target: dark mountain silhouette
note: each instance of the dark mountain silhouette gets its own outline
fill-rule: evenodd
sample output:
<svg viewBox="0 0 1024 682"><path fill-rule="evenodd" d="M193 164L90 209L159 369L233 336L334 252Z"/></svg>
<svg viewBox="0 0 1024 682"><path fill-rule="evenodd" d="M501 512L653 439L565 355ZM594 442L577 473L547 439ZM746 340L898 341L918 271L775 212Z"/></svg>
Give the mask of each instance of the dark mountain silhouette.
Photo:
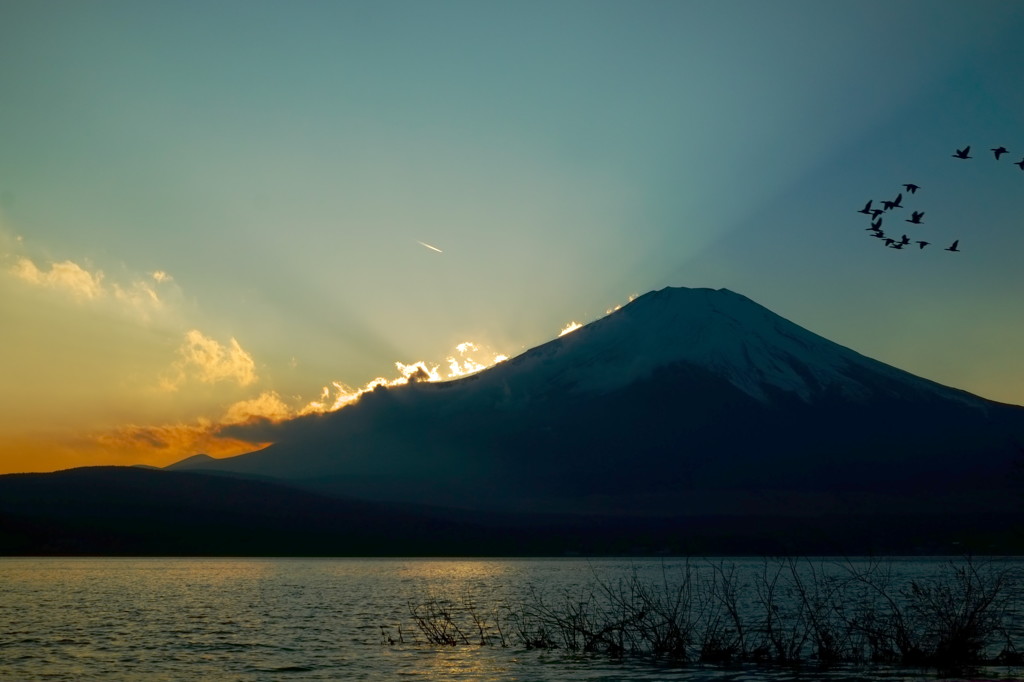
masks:
<svg viewBox="0 0 1024 682"><path fill-rule="evenodd" d="M800 517L883 515L1011 513L1019 502L1009 482L1024 436L1024 408L997 403L905 373L824 339L727 290L667 289L647 294L606 317L473 376L455 381L377 390L338 412L286 422L235 428L230 434L276 441L265 450L222 460L190 460L171 467L276 478L322 492L381 501L412 502L477 510L642 516L742 516L751 521L783 509Z"/></svg>
<svg viewBox="0 0 1024 682"><path fill-rule="evenodd" d="M657 553L700 555L738 555L915 553L932 554L974 552L1024 553L1024 539L1018 531L1019 515L957 509L917 515L851 514L823 506L812 513L786 505L753 515L749 510L781 501L752 494L748 506L727 513L669 516L467 513L462 510L363 502L320 495L282 484L216 475L125 467L90 467L45 474L13 474L0 476L0 555L43 556L458 556L646 555Z"/></svg>
<svg viewBox="0 0 1024 682"><path fill-rule="evenodd" d="M0 554L256 555L500 555L672 553L739 554L991 551L1024 552L1018 477L1024 431L1024 408L995 403L903 372L824 339L727 290L666 289L648 294L604 318L466 379L377 390L336 413L233 428L236 434L275 441L268 449L232 458L190 457L167 470L104 467L0 477Z"/></svg>
<svg viewBox="0 0 1024 682"><path fill-rule="evenodd" d="M246 555L388 554L396 547L407 553L427 553L478 545L486 548L485 535L456 520L445 520L419 510L325 497L277 483L218 476L130 467L88 467L47 474L16 474L0 476L0 554L71 555Z"/></svg>

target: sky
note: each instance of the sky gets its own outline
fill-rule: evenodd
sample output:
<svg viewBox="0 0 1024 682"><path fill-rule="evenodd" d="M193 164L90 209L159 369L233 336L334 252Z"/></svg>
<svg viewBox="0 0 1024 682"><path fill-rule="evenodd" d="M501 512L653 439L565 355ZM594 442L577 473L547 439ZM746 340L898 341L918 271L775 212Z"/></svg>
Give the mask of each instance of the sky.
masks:
<svg viewBox="0 0 1024 682"><path fill-rule="evenodd" d="M518 354L645 292L669 286L729 288L838 343L918 375L998 401L1024 405L1024 171L1014 165L1024 154L1024 4L1007 1L886 0L380 1L4 0L0 13L0 474L100 464L168 464L196 453L233 455L265 445L224 438L222 428L258 417L277 419L335 408L375 378L390 381L420 370L442 379ZM926 248L891 249L869 235L863 204L894 198L905 182L922 186L883 218L886 230L933 242ZM923 226L904 223L912 209L926 211ZM989 149L1002 145L1011 151L997 161ZM969 144L972 160L951 157ZM958 238L960 253L943 250Z"/></svg>

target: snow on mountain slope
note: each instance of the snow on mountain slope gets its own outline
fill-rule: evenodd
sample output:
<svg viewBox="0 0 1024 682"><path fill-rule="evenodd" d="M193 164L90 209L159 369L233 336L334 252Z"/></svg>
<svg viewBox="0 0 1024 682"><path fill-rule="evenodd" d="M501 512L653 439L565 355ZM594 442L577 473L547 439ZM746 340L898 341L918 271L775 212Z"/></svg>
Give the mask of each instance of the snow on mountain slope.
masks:
<svg viewBox="0 0 1024 682"><path fill-rule="evenodd" d="M945 397L973 403L974 396L920 378L864 356L802 328L741 295L728 290L666 288L640 297L616 312L495 367L479 376L481 383L502 382L529 375L581 391L607 392L649 376L660 368L683 363L696 365L728 380L732 385L758 400L767 401L769 388L791 393L806 401L822 390L837 391L846 398L867 399L874 389L865 384L865 377L872 376L898 383L910 382L917 390L942 393Z"/></svg>

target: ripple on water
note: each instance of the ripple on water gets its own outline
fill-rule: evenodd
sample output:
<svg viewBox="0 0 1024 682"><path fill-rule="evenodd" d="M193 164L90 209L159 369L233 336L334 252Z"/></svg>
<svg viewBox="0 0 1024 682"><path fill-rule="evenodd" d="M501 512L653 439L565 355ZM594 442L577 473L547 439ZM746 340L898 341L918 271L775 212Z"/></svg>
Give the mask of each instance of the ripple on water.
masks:
<svg viewBox="0 0 1024 682"><path fill-rule="evenodd" d="M671 680L694 682L782 682L810 677L782 669L683 667L648 661L624 660L495 646L429 647L422 642L410 617L409 603L432 597L472 601L487 609L538 592L551 595L578 592L596 579L616 581L639 571L658 579L683 565L679 561L467 560L127 559L62 559L0 558L0 679L23 680L235 680L242 682L281 680L457 680L478 682L545 679L553 682ZM877 682L932 679L910 670L815 671L813 678L840 682L867 680Z"/></svg>

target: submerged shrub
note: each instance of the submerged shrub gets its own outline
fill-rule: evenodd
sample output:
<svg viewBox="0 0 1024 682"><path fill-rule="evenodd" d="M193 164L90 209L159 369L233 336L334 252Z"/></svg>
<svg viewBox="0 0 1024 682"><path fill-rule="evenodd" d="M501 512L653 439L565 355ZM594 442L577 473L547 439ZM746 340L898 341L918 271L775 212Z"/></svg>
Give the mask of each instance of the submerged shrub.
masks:
<svg viewBox="0 0 1024 682"><path fill-rule="evenodd" d="M970 559L947 563L939 575L910 579L898 577L891 561L847 562L800 560L764 560L759 571L743 573L735 564L720 562L696 566L687 561L677 575L664 570L661 581L642 581L635 572L630 578L610 583L595 579L589 587L551 598L534 589L517 603L506 603L486 617L472 601L455 602L435 599L409 605L411 616L427 643L437 645L496 644L623 656L640 655L682 662L828 666L855 663L895 664L953 670L986 663L1016 665L1024 662L1017 650L1021 632L1010 627L1020 615L1022 581L1019 569Z"/></svg>

